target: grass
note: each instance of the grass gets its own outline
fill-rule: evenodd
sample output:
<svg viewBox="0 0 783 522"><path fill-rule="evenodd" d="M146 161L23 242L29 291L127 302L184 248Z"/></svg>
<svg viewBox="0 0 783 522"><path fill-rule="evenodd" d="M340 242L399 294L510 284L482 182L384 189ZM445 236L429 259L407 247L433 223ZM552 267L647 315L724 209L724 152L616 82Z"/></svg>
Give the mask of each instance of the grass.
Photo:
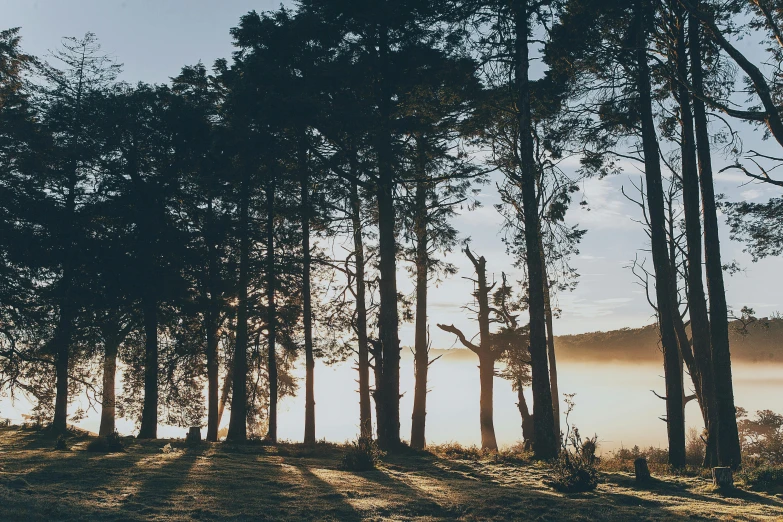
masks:
<svg viewBox="0 0 783 522"><path fill-rule="evenodd" d="M187 445L184 441L164 440L142 442L124 438L125 452L105 454L85 451L92 437L81 435L70 438L67 451L54 451L54 438L43 432L0 427L0 518L4 520L313 520L617 520L679 520L685 518L721 520L783 520L783 500L770 494L740 490L727 497L711 490L709 481L699 476L660 476L645 488L636 488L632 473L621 471L600 471L598 488L590 493L563 494L546 485L552 469L521 454L492 454L454 445L433 447L430 452L410 451L387 455L375 470L357 473L340 469L346 447L323 443L307 447L295 444L211 444ZM165 454L161 448L170 443L173 450Z"/></svg>

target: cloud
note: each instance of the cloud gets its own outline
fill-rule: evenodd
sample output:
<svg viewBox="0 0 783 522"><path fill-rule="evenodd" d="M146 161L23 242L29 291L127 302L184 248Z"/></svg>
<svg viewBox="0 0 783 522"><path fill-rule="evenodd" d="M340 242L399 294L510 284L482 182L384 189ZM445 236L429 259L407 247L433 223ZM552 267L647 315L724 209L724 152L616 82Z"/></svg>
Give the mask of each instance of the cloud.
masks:
<svg viewBox="0 0 783 522"><path fill-rule="evenodd" d="M633 298L619 297L617 298L611 298L603 299L595 301L595 303L604 304L618 304L627 303L633 301Z"/></svg>

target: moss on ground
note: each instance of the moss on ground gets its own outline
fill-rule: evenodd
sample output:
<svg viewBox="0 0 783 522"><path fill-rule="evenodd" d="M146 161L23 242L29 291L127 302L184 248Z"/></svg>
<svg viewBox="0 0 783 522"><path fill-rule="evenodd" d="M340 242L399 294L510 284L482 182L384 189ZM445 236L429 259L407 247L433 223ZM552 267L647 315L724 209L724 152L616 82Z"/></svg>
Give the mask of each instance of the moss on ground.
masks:
<svg viewBox="0 0 783 522"><path fill-rule="evenodd" d="M632 474L623 471L601 472L599 487L591 493L561 494L548 487L549 468L526 459L496 458L450 451L412 452L387 456L377 470L358 473L340 470L344 448L326 443L310 447L292 444L275 446L214 444L186 445L184 441L137 441L125 438L126 452L106 454L85 451L90 439L82 436L71 439L68 451L54 451L54 439L45 433L0 427L0 520L340 520L609 520L626 521L699 519L724 520L783 520L783 500L775 496L741 490L727 496L714 491L704 477L662 476L645 489L635 487ZM161 451L170 442L172 451Z"/></svg>

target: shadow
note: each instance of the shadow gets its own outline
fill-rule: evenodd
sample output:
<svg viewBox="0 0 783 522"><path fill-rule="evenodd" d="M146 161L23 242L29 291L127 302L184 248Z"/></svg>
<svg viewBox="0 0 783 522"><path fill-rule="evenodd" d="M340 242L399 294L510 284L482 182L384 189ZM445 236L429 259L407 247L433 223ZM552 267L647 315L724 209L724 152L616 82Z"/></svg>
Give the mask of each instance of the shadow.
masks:
<svg viewBox="0 0 783 522"><path fill-rule="evenodd" d="M186 482L199 457L203 456L207 451L207 447L201 446L190 448L176 448L170 453L159 452L140 459L137 463L135 472L144 476L135 493L126 497L124 509L131 509L150 514L158 508L170 507L174 505L173 498ZM143 465L146 460L148 466Z"/></svg>
<svg viewBox="0 0 783 522"><path fill-rule="evenodd" d="M316 475L307 466L299 465L295 467L302 473L303 479L307 482L309 486L316 489L319 493L317 497L331 505L336 503L337 506L326 509L320 507L307 510L303 514L308 519L314 519L325 518L326 515L334 516L335 520L354 522L358 522L364 519L355 508L346 500L346 496L342 493L338 492L336 488Z"/></svg>

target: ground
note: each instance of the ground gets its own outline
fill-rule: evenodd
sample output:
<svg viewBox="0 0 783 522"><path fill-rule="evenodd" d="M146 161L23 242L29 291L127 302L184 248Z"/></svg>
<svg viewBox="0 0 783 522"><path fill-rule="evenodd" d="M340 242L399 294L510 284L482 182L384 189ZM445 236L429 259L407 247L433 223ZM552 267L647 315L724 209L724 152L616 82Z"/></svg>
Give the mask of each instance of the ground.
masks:
<svg viewBox="0 0 783 522"><path fill-rule="evenodd" d="M189 447L182 441L127 442L126 452L110 454L87 452L88 437L72 438L67 451L54 451L54 440L43 433L10 427L0 429L0 520L414 520L610 520L625 521L698 519L725 520L783 520L783 501L779 497L740 489L728 496L716 493L705 478L665 476L646 488L637 488L631 474L603 472L596 492L563 495L545 484L550 473L545 465L528 462L502 462L445 457L422 452L387 456L376 471L351 472L340 469L343 448L324 444L309 448L286 443L278 446L206 444ZM171 444L172 451L164 451L165 444Z"/></svg>

